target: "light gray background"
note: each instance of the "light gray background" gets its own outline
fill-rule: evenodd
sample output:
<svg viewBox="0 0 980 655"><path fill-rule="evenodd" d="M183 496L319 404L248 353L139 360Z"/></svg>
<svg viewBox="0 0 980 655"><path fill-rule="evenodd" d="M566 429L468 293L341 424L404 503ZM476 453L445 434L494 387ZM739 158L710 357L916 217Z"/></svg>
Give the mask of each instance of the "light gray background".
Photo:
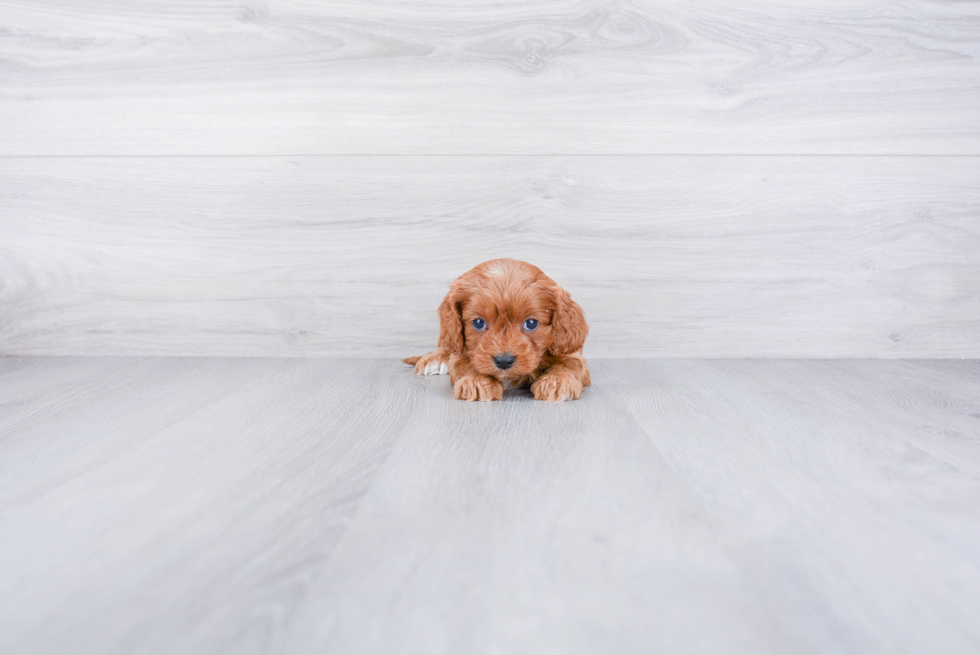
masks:
<svg viewBox="0 0 980 655"><path fill-rule="evenodd" d="M555 1L434 4L397 2L85 2L13 0L0 7L0 354L313 355L403 356L425 352L436 341L436 306L452 278L486 258L511 255L539 265L583 303L592 327L586 355L700 357L980 357L980 9L976 2L742 2L736 3Z"/></svg>
<svg viewBox="0 0 980 655"><path fill-rule="evenodd" d="M0 356L0 405L0 651L14 653L398 653L415 654L772 653L975 654L980 651L980 361L876 358L980 358L980 2L526 2L162 0L0 0ZM437 305L452 278L484 259L508 255L533 261L569 289L588 312L593 383L575 403L540 403L517 389L495 404L455 402L447 378L417 376L397 359L435 346Z"/></svg>
<svg viewBox="0 0 980 655"><path fill-rule="evenodd" d="M617 654L821 655L831 653L976 655L980 647L980 363L974 361L594 360L594 384L574 403L545 403L511 390L501 403L456 402L445 376L418 376L395 359L263 358L12 357L0 359L0 652L17 654L160 653L596 655Z"/></svg>

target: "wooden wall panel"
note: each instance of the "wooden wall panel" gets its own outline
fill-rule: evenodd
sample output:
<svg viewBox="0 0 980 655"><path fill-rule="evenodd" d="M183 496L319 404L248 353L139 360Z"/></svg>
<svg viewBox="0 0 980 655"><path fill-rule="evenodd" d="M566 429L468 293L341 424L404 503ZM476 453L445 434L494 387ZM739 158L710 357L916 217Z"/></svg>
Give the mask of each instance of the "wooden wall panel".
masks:
<svg viewBox="0 0 980 655"><path fill-rule="evenodd" d="M439 4L415 1L226 3L222 1L0 0L0 353L199 354L397 354L425 350L435 331L433 309L450 278L483 259L506 254L535 261L576 292L593 320L592 352L619 356L978 356L980 309L977 241L980 135L980 6L975 2L853 0L721 3L558 0Z"/></svg>
<svg viewBox="0 0 980 655"><path fill-rule="evenodd" d="M0 348L3 354L338 355L403 356L425 352L435 344L436 308L451 279L484 259L508 255L534 262L570 290L586 309L592 328L586 354L608 356L721 357L980 357L980 157L785 157L707 156L367 157L43 158L0 159Z"/></svg>
<svg viewBox="0 0 980 655"><path fill-rule="evenodd" d="M5 0L0 3L0 155L411 154L662 154L667 153L806 154L980 154L980 10L976 2L823 0L729 2L565 0L435 3L382 0L373 2L290 0L265 2L84 0Z"/></svg>

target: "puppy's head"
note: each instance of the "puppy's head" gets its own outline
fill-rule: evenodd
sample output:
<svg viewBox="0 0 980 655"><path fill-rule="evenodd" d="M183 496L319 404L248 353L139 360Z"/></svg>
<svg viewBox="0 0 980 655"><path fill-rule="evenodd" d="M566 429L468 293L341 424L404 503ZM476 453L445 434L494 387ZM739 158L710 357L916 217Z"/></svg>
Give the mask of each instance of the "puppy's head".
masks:
<svg viewBox="0 0 980 655"><path fill-rule="evenodd" d="M588 330L583 311L568 293L536 267L524 262L508 259L498 259L483 263L456 279L439 309L441 329L438 347L448 352L465 356L477 371L503 381L517 379L535 372L546 355L561 355L574 353L583 347Z"/></svg>

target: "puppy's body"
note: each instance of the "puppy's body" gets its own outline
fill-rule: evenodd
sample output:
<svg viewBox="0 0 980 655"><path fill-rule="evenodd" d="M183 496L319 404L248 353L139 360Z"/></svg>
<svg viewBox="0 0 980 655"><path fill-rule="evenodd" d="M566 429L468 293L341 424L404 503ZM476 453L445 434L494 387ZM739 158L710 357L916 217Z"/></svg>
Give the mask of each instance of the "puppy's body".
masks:
<svg viewBox="0 0 980 655"><path fill-rule="evenodd" d="M423 356L406 358L404 362L415 365L416 374L449 374L457 400L501 400L504 387L529 386L535 399L554 401L577 399L590 380L589 369L581 353L588 330L583 311L563 289L536 267L513 259L496 259L479 265L456 279L439 308L440 334L436 350Z"/></svg>

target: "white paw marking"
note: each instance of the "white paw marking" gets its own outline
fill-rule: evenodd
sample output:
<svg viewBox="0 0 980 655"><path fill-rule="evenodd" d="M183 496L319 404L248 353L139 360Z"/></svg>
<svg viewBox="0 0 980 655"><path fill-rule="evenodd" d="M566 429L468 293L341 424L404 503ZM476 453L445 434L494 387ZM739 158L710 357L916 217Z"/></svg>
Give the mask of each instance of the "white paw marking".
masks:
<svg viewBox="0 0 980 655"><path fill-rule="evenodd" d="M447 363L436 360L434 360L426 364L424 371L424 375L443 375L448 374L448 367Z"/></svg>

